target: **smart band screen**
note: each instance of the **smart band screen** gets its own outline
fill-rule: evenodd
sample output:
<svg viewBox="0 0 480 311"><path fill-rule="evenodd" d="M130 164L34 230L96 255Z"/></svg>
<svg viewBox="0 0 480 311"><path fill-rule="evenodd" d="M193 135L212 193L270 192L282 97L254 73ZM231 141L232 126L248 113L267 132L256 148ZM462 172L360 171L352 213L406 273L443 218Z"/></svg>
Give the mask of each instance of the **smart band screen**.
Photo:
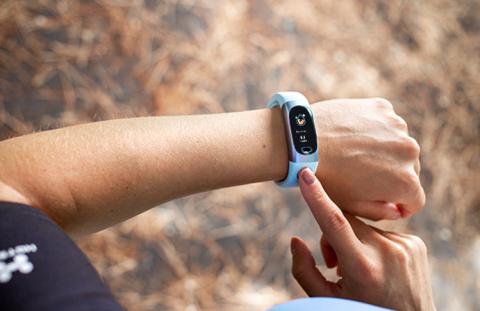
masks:
<svg viewBox="0 0 480 311"><path fill-rule="evenodd" d="M309 111L306 107L300 106L295 106L290 110L289 115L290 126L292 134L292 138L296 151L301 154L307 155L315 153L317 149L317 139L314 124L311 115Z"/></svg>

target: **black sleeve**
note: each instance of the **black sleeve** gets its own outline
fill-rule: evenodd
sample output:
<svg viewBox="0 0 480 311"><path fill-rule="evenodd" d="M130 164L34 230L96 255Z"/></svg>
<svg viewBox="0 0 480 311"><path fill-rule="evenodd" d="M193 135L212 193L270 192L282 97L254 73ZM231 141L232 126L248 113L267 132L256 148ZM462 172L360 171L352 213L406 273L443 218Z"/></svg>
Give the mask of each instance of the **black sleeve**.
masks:
<svg viewBox="0 0 480 311"><path fill-rule="evenodd" d="M95 270L86 257L71 239L58 226L39 210L25 205L4 202L0 202L0 310L39 310L90 311L94 310L111 311L124 310L115 300Z"/></svg>

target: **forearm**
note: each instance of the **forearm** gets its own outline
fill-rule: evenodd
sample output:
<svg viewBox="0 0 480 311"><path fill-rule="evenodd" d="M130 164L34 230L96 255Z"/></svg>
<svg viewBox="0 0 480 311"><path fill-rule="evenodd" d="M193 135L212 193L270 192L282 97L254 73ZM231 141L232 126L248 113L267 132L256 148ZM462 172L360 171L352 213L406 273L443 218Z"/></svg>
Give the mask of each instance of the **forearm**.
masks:
<svg viewBox="0 0 480 311"><path fill-rule="evenodd" d="M44 210L68 231L75 234L96 231L131 217L165 201L197 192L236 185L269 180L282 179L287 173L287 150L280 109L265 109L235 113L189 116L135 118L100 122L33 134L0 142L0 179L26 197L31 204Z"/></svg>
<svg viewBox="0 0 480 311"><path fill-rule="evenodd" d="M44 210L68 231L75 233L96 231L135 215L163 202L196 192L235 185L283 178L287 175L288 155L281 109L264 109L237 113L191 116L141 118L101 122L39 133L0 142L0 199L18 201L19 194L27 203ZM317 172L331 198L349 213L373 219L395 219L401 216L410 216L423 206L425 198L419 179L419 147L415 140L409 137L405 121L396 115L391 104L383 99L346 100L326 101L312 105L315 115L319 161Z"/></svg>

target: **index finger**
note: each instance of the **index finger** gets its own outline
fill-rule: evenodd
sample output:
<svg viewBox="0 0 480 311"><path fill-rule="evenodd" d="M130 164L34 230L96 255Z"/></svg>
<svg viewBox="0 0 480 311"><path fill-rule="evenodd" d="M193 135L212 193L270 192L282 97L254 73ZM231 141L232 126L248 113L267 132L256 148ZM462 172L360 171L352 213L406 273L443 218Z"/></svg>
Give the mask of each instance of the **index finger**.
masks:
<svg viewBox="0 0 480 311"><path fill-rule="evenodd" d="M340 255L350 255L355 252L359 251L361 243L356 236L350 224L339 208L328 196L320 182L309 168L305 168L299 174L299 183L302 194L313 215L320 227L326 238L334 250Z"/></svg>

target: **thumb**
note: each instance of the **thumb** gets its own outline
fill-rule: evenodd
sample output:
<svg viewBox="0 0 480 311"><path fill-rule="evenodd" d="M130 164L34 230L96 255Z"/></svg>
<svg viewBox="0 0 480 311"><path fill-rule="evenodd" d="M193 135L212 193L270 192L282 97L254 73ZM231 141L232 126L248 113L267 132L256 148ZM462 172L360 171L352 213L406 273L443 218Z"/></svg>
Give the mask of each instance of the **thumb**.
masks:
<svg viewBox="0 0 480 311"><path fill-rule="evenodd" d="M396 204L388 202L378 201L356 201L344 205L344 209L350 214L366 218L375 221L385 219L391 220L395 220L401 218L402 214L399 208Z"/></svg>
<svg viewBox="0 0 480 311"><path fill-rule="evenodd" d="M307 294L309 296L322 296L333 297L337 296L338 287L335 283L327 281L318 269L314 258L304 241L297 237L293 237L291 240L292 266L292 273L295 279Z"/></svg>

